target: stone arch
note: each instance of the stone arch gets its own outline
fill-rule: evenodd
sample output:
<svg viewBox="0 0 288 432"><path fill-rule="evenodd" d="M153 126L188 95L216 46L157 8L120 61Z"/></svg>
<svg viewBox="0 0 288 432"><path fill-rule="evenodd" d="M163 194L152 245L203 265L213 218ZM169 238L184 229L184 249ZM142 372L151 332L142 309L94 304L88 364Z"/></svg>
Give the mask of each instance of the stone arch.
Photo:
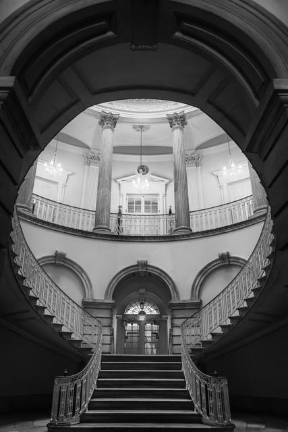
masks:
<svg viewBox="0 0 288 432"><path fill-rule="evenodd" d="M131 275L138 274L147 275L151 274L157 277L166 285L170 292L172 301L176 301L180 299L178 290L173 280L166 272L159 268L155 266L150 265L144 261L139 261L136 265L132 265L123 269L116 274L112 279L108 285L105 292L104 299L107 300L112 300L115 289L120 282L124 279Z"/></svg>
<svg viewBox="0 0 288 432"><path fill-rule="evenodd" d="M94 295L93 294L93 290L91 281L89 277L83 268L78 264L74 261L67 257L65 253L57 252L56 250L54 255L44 256L38 259L39 264L42 265L52 264L61 265L71 270L80 280L84 289L85 297L83 300L93 299Z"/></svg>
<svg viewBox="0 0 288 432"><path fill-rule="evenodd" d="M191 300L196 301L200 301L200 294L201 288L206 278L213 272L217 269L230 264L238 266L241 268L245 265L247 261L240 257L235 256L231 256L227 253L225 254L220 254L218 258L210 262L201 269L196 276L193 282L191 290Z"/></svg>

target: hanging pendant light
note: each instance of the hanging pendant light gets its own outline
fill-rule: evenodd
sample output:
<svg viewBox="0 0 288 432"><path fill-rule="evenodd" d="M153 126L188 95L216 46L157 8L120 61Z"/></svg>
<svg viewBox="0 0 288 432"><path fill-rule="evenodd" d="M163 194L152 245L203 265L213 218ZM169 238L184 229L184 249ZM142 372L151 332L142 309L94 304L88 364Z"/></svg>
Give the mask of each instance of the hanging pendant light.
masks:
<svg viewBox="0 0 288 432"><path fill-rule="evenodd" d="M61 164L60 162L56 163L56 159L58 147L58 134L56 138L55 150L53 156L49 162L45 162L44 165L45 171L48 172L50 176L58 176L62 174L63 173L63 169Z"/></svg>
<svg viewBox="0 0 288 432"><path fill-rule="evenodd" d="M222 175L225 177L234 177L238 175L242 172L243 167L242 164L235 164L232 158L230 144L230 139L228 135L227 136L227 140L228 152L229 158L228 165L223 166L222 170Z"/></svg>
<svg viewBox="0 0 288 432"><path fill-rule="evenodd" d="M148 172L149 174L149 167L142 162L143 150L143 132L147 130L148 130L149 126L145 125L136 125L132 127L136 130L140 132L140 163L138 167L137 168L137 173L136 177L132 182L135 189L140 192L144 192L149 190L150 186L149 177Z"/></svg>

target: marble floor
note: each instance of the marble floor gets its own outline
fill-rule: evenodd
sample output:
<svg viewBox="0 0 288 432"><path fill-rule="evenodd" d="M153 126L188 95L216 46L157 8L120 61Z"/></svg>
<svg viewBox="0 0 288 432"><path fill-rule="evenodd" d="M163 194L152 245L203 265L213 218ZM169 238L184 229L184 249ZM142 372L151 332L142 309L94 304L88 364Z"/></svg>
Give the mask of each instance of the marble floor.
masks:
<svg viewBox="0 0 288 432"><path fill-rule="evenodd" d="M236 415L232 422L235 424L235 432L288 432L288 419L280 419L273 417L266 417L264 418L259 416L242 414L240 415ZM0 416L0 432L46 432L47 428L46 426L49 420L48 416L39 414L35 415L31 414L25 414L16 416L6 415Z"/></svg>

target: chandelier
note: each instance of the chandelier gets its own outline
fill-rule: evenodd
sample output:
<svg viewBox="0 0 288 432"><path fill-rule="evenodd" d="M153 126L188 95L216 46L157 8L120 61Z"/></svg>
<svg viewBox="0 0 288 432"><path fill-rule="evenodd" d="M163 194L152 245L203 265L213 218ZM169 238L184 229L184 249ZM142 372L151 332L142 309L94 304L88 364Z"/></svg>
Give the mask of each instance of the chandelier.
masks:
<svg viewBox="0 0 288 432"><path fill-rule="evenodd" d="M56 163L56 159L58 147L58 135L56 138L55 150L53 155L50 161L49 162L45 162L44 165L45 171L49 173L50 176L58 176L62 174L63 170L62 166L60 162Z"/></svg>
<svg viewBox="0 0 288 432"><path fill-rule="evenodd" d="M148 166L143 164L142 162L143 150L143 132L149 129L149 125L134 125L133 127L136 131L140 132L140 163L138 167L137 168L137 174L135 179L133 179L132 183L134 187L138 192L142 192L142 193L149 190L150 186L149 177L149 168Z"/></svg>
<svg viewBox="0 0 288 432"><path fill-rule="evenodd" d="M223 176L226 177L234 177L238 175L242 172L243 168L242 164L237 164L233 161L231 153L230 143L230 139L228 135L227 136L227 144L228 148L229 160L228 165L224 165L221 171Z"/></svg>

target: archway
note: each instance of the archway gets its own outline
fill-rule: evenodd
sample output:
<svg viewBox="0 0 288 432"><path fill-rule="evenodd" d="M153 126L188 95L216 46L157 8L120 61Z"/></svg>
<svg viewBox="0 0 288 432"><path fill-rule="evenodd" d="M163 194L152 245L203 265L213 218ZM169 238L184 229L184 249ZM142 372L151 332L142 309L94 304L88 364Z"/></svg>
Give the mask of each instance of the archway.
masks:
<svg viewBox="0 0 288 432"><path fill-rule="evenodd" d="M111 295L114 302L114 331L115 349L117 353L136 354L167 354L169 350L168 330L170 326L169 314L170 316L169 304L174 294L167 283L167 276L163 271L164 277L161 277L161 271L155 272L132 266L115 275L119 277L113 278L114 283L110 285ZM113 285L113 292L111 289Z"/></svg>
<svg viewBox="0 0 288 432"><path fill-rule="evenodd" d="M82 290L84 291L81 300L80 305L83 300L88 300L93 298L93 292L91 280L87 274L84 270L79 264L67 257L65 253L62 253L58 251L55 251L54 255L44 256L38 259L39 264L43 266L52 265L57 266L61 266L70 270L71 273L75 275L75 276L79 281L81 285Z"/></svg>
<svg viewBox="0 0 288 432"><path fill-rule="evenodd" d="M151 2L157 8L149 15L156 18L151 26L144 22L141 27L141 6L132 13L129 9L131 2L124 0L120 2L87 0L68 0L64 2L40 0L28 2L23 8L0 27L1 53L0 61L1 87L0 122L1 149L0 160L0 216L1 222L0 245L0 272L7 268L9 236L11 229L11 218L19 186L28 170L45 145L75 116L88 106L109 100L128 98L151 98L172 99L199 107L220 124L242 149L255 167L266 189L272 212L276 237L276 253L273 265L275 284L271 283L273 296L266 295L262 302L263 309L277 308L276 319L287 311L286 303L288 234L287 226L288 208L287 182L288 174L288 112L287 108L288 82L287 34L285 28L268 13L248 0L224 0L220 2L202 0L165 2L160 0ZM9 285L3 281L1 289L1 310L9 313L14 299L10 299ZM269 368L271 375L278 367L272 357ZM144 5L141 0L137 4Z"/></svg>

